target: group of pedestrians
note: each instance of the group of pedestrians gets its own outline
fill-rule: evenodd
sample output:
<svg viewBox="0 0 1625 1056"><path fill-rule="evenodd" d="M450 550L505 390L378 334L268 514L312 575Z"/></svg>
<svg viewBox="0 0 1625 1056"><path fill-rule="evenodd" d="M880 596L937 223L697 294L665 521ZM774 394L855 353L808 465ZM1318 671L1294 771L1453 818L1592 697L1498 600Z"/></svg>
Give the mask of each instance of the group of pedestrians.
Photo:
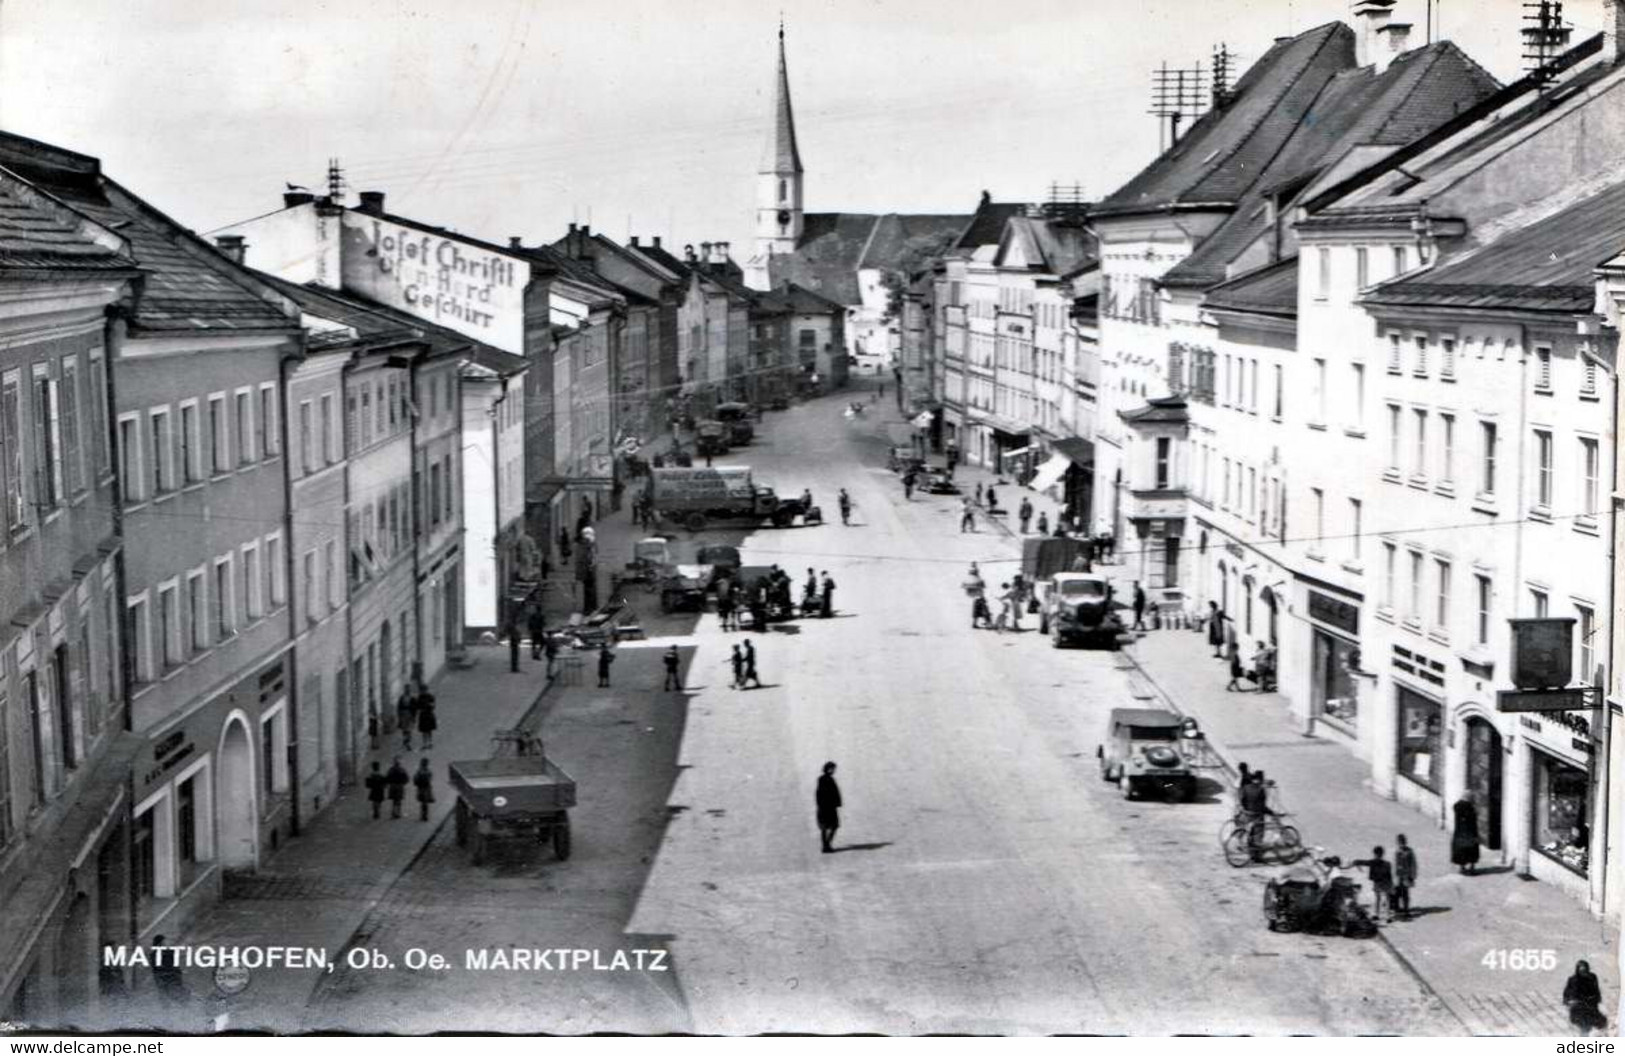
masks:
<svg viewBox="0 0 1625 1056"><path fill-rule="evenodd" d="M1206 639L1214 657L1226 661L1229 671L1226 692L1272 692L1276 690L1278 657L1276 647L1261 640L1255 640L1253 652L1248 661L1243 661L1239 642L1233 621L1216 602L1209 601L1206 622ZM1242 682L1252 682L1251 686L1244 686Z"/></svg>
<svg viewBox="0 0 1625 1056"><path fill-rule="evenodd" d="M734 689L757 688L763 688L757 670L756 651L752 642L747 638L743 643L733 645L729 661L733 676L730 688Z"/></svg>
<svg viewBox="0 0 1625 1056"><path fill-rule="evenodd" d="M435 696L426 686L409 682L403 687L396 704L397 725L401 733L401 747L408 751L413 750L413 735L414 729L419 733L423 749L433 748L433 734L438 727ZM380 746L379 739L374 730L372 746L376 751Z"/></svg>
<svg viewBox="0 0 1625 1056"><path fill-rule="evenodd" d="M407 786L414 786L420 809L420 821L429 821L429 806L435 801L431 763L428 757L423 757L416 772L409 775L400 758L396 756L387 772L383 771L380 761L372 761L371 771L364 781L374 820L380 819L382 805L386 798L391 803L391 819L401 819Z"/></svg>

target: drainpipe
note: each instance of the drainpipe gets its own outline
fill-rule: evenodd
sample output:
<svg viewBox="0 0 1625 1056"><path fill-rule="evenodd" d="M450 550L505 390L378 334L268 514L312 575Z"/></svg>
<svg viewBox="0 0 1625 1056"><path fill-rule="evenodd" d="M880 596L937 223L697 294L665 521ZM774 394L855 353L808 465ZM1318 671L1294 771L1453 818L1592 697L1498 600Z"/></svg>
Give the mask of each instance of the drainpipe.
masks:
<svg viewBox="0 0 1625 1056"><path fill-rule="evenodd" d="M1593 808L1602 807L1601 825L1592 824L1592 834L1601 833L1601 851L1593 857L1596 880L1596 898L1594 912L1605 920L1607 915L1608 865L1611 849L1609 837L1614 807L1608 802L1615 776L1607 766L1612 740L1613 709L1608 699L1607 673L1597 688L1597 698L1601 720L1600 740L1593 732L1594 749L1591 763ZM1610 371L1611 394L1609 441L1606 450L1613 452L1617 449L1619 422L1619 383L1616 371ZM1618 544L1619 501L1611 498L1607 556L1607 566L1612 572ZM1611 573L1608 579L1607 615L1611 641L1618 632L1614 622L1618 579ZM1605 673L1613 670L1613 651L1611 647ZM1618 464L1610 466L1610 481L1617 479ZM1603 765L1599 768L1597 754L1603 755ZM1620 959L1625 963L1625 952Z"/></svg>
<svg viewBox="0 0 1625 1056"><path fill-rule="evenodd" d="M122 452L119 447L119 430L117 426L116 372L113 364L122 356L128 325L123 306L109 305L106 310L104 325L104 349L102 367L104 376L105 418L108 424L108 434L104 439L108 446L110 467L114 470L112 502L114 530L121 543L115 563L114 589L117 593L115 611L121 626L108 628L108 635L120 644L120 698L123 703L123 730L133 731L131 696L134 681L133 658L124 630L127 613L128 584L124 544ZM132 282L137 285L142 281L138 278ZM129 897L134 898L133 888Z"/></svg>
<svg viewBox="0 0 1625 1056"><path fill-rule="evenodd" d="M390 357L390 366L403 366L407 369L411 404L409 425L413 531L412 562L413 568L414 658L412 667L414 682L423 686L423 615L421 574L422 519L420 512L423 487L418 462L418 424L421 413L418 379L424 352L420 349L410 359L397 363L402 357Z"/></svg>
<svg viewBox="0 0 1625 1056"><path fill-rule="evenodd" d="M297 606L293 599L294 504L292 481L292 450L289 444L288 397L290 366L302 361L302 348L285 351L279 361L278 403L279 407L278 440L284 464L282 479L284 505L283 524L285 576L290 649L286 652L289 690L289 738L286 750L291 792L290 836L300 836L302 779L299 767L299 758L301 698L298 665L298 644L300 637Z"/></svg>
<svg viewBox="0 0 1625 1056"><path fill-rule="evenodd" d="M349 536L350 516L352 497L352 471L351 458L353 439L349 433L350 417L348 411L352 373L357 362L353 351L340 372L339 408L341 453L344 463L342 490L343 525L339 526L342 542L343 572L346 594L343 684L348 686L347 696L353 715L364 715L370 724L371 717L365 711L354 676L355 650L355 607L350 596L354 541ZM351 718L345 735L350 738L350 771L353 785L362 768L363 754L355 720ZM388 714L389 700L384 700L380 708L379 727L382 734L384 714Z"/></svg>
<svg viewBox="0 0 1625 1056"><path fill-rule="evenodd" d="M507 610L509 605L506 578L503 574L502 545L502 523L501 454L500 437L503 406L507 399L507 379L501 379L502 392L493 403L490 415L491 425L491 471L493 487L493 529L492 552L497 566L495 579L498 593L496 600L497 633L501 635L507 626L510 614Z"/></svg>
<svg viewBox="0 0 1625 1056"><path fill-rule="evenodd" d="M1529 386L1529 356L1527 327L1520 327L1519 416L1513 450L1518 453L1515 501L1513 505L1514 517L1514 557L1512 587L1512 611L1515 612L1522 579L1522 559L1526 516L1526 460L1522 455L1522 443L1527 433L1527 402ZM1503 758L1503 772L1509 769L1515 771L1510 782L1503 778L1503 791L1507 786L1519 790L1516 800L1519 810L1509 831L1526 834L1518 838L1523 845L1514 862L1522 876L1530 873L1530 853L1526 826L1518 822L1528 815L1530 790L1527 772L1515 765L1527 756L1527 752L1512 756L1514 765L1508 768ZM1508 825L1506 817L1502 817L1503 857L1506 853ZM1515 733L1509 740L1515 746L1523 737Z"/></svg>

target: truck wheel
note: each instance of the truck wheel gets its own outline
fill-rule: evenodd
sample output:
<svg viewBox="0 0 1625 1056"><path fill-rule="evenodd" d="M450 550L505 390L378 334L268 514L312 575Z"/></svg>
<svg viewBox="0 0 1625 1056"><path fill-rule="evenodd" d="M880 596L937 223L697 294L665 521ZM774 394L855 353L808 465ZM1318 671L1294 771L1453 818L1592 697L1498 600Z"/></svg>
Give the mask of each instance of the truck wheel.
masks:
<svg viewBox="0 0 1625 1056"><path fill-rule="evenodd" d="M571 852L571 832L567 816L563 821L554 826L553 833L553 844L556 856L559 861L565 861L569 859Z"/></svg>
<svg viewBox="0 0 1625 1056"><path fill-rule="evenodd" d="M704 514L698 512L694 512L689 514L685 520L685 525L690 532L699 532L704 530L707 524L707 520Z"/></svg>
<svg viewBox="0 0 1625 1056"><path fill-rule="evenodd" d="M455 810L455 834L456 842L459 847L466 846L468 837L468 809L465 802L459 798Z"/></svg>

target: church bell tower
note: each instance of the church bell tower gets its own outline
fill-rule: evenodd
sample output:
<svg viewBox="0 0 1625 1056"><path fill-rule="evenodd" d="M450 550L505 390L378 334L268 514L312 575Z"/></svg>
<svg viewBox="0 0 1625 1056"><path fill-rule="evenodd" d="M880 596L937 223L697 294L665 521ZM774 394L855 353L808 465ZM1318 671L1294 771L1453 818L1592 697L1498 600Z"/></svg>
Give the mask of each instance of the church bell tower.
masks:
<svg viewBox="0 0 1625 1056"><path fill-rule="evenodd" d="M782 20L779 29L777 79L770 135L759 167L754 252L749 262L747 282L756 289L769 289L771 284L768 261L772 255L793 253L803 232L803 170L797 146L785 53L784 30Z"/></svg>

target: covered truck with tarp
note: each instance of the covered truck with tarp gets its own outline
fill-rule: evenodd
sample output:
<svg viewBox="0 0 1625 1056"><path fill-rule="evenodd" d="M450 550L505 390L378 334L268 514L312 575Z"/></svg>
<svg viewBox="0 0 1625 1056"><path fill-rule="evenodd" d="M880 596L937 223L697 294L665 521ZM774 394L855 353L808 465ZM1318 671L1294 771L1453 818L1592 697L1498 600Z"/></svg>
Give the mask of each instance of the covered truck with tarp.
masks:
<svg viewBox="0 0 1625 1056"><path fill-rule="evenodd" d="M657 468L651 470L648 495L650 507L657 518L684 526L692 531L701 531L714 522L758 522L767 518L778 526L788 526L801 512L799 504L782 502L771 488L756 484L748 466L717 466L713 467Z"/></svg>

